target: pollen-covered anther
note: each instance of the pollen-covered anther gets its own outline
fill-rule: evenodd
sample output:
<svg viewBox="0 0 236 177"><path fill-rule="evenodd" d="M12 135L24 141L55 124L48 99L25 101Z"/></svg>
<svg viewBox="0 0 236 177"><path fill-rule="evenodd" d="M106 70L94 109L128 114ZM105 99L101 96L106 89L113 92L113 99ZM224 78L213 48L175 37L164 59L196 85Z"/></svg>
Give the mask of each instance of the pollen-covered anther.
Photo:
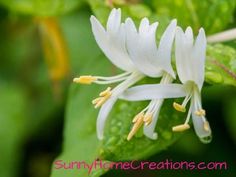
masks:
<svg viewBox="0 0 236 177"><path fill-rule="evenodd" d="M127 137L128 142L135 134L143 124L143 121L144 117L143 112L142 114L140 113L136 116L138 116L136 119L136 120L132 128Z"/></svg>
<svg viewBox="0 0 236 177"><path fill-rule="evenodd" d="M183 106L175 102L174 101L173 106L177 111L182 112L186 112L186 108Z"/></svg>
<svg viewBox="0 0 236 177"><path fill-rule="evenodd" d="M111 87L109 87L104 91L103 91L98 95L102 97L105 96L111 92Z"/></svg>
<svg viewBox="0 0 236 177"><path fill-rule="evenodd" d="M210 130L209 122L208 121L204 121L203 127L205 131L210 131Z"/></svg>
<svg viewBox="0 0 236 177"><path fill-rule="evenodd" d="M109 86L105 91L103 91L98 95L101 97L95 98L92 102L92 104L96 105L93 107L97 108L101 106L109 99L112 94L111 89Z"/></svg>
<svg viewBox="0 0 236 177"><path fill-rule="evenodd" d="M203 109L201 109L197 111L194 113L198 116L205 116L206 115L206 111Z"/></svg>
<svg viewBox="0 0 236 177"><path fill-rule="evenodd" d="M89 75L85 76L81 76L77 78L75 78L74 77L73 82L83 84L90 84L97 80L97 78L93 76Z"/></svg>
<svg viewBox="0 0 236 177"><path fill-rule="evenodd" d="M144 116L144 114L145 113L141 112L139 113L133 118L132 123L138 122L137 121L139 118Z"/></svg>
<svg viewBox="0 0 236 177"><path fill-rule="evenodd" d="M144 116L143 122L144 121L145 122L145 126L149 125L152 121L153 117L153 114L151 113L146 113Z"/></svg>
<svg viewBox="0 0 236 177"><path fill-rule="evenodd" d="M181 124L183 125L179 125L172 127L172 131L177 132L181 132L186 130L190 128L189 124Z"/></svg>

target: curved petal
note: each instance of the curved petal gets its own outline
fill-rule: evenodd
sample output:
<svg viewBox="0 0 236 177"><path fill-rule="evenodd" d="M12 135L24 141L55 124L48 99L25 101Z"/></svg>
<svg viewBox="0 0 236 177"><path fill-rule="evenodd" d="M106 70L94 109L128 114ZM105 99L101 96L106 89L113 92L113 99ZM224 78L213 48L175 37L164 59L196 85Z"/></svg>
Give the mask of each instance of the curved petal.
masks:
<svg viewBox="0 0 236 177"><path fill-rule="evenodd" d="M158 48L157 57L153 61L154 64L162 68L174 78L175 78L175 74L171 65L171 55L172 47L174 40L176 30L177 20L173 19L166 29L161 38L160 41Z"/></svg>
<svg viewBox="0 0 236 177"><path fill-rule="evenodd" d="M110 13L110 15L109 15L106 28L107 28L107 32L112 33L116 33L119 29L121 22L121 10L119 9L115 9L114 7Z"/></svg>
<svg viewBox="0 0 236 177"><path fill-rule="evenodd" d="M151 62L151 58L155 57L157 52L156 45L156 38L155 38L157 26L158 26L158 22L151 25L149 25L149 21L145 18L141 21L139 29L139 32L137 32L136 28L133 21L129 18L128 18L125 23L127 35L127 48L131 59L136 67L143 73L151 77L157 77L161 76L161 71L158 67L154 66Z"/></svg>
<svg viewBox="0 0 236 177"><path fill-rule="evenodd" d="M200 92L199 90L195 90L194 93L192 100L191 99L192 104L191 108L192 114L192 119L195 131L197 135L203 143L209 143L207 142L211 141L211 130L209 124L206 119L204 115L200 115L196 114L197 111L202 110L201 97Z"/></svg>
<svg viewBox="0 0 236 177"><path fill-rule="evenodd" d="M184 86L180 84L149 84L145 85L133 87L123 92L119 97L121 99L127 100L130 101L135 101L148 100L166 98L177 98L186 96L186 91Z"/></svg>
<svg viewBox="0 0 236 177"><path fill-rule="evenodd" d="M194 127L194 129L197 135L200 139L203 142L207 143L207 141L206 141L210 136L211 138L211 130L209 125L209 129L207 132L204 128L204 123L203 119L195 114L195 111L197 110L193 109L192 110L192 119ZM210 141L212 139L207 140Z"/></svg>
<svg viewBox="0 0 236 177"><path fill-rule="evenodd" d="M207 43L205 33L203 28L201 28L197 37L193 48L193 52L192 56L193 62L194 63L193 66L194 80L198 86L199 89L201 90L202 87L204 82L205 62L206 49L206 45Z"/></svg>
<svg viewBox="0 0 236 177"><path fill-rule="evenodd" d="M185 41L186 45L190 50L192 48L193 44L193 32L191 27L187 27L187 29L185 31L185 39L186 37Z"/></svg>
<svg viewBox="0 0 236 177"><path fill-rule="evenodd" d="M164 100L163 99L160 99L156 100L157 104L156 102L157 109L155 111L155 113L154 113L152 122L149 125L145 126L144 125L143 131L144 129L144 134L149 138L154 140L158 138L158 135L156 131L155 133L155 129L159 115L160 111L162 105Z"/></svg>
<svg viewBox="0 0 236 177"><path fill-rule="evenodd" d="M149 30L149 21L146 17L142 19L140 23L139 29L139 33L144 33L144 34L148 32Z"/></svg>
<svg viewBox="0 0 236 177"><path fill-rule="evenodd" d="M102 140L103 138L104 129L106 120L108 118L108 114L109 114L113 106L117 99L117 97L111 97L107 102L103 104L99 112L97 119L97 125L96 123L97 129L97 133L98 139Z"/></svg>
<svg viewBox="0 0 236 177"><path fill-rule="evenodd" d="M103 27L100 22L95 18L97 17L92 16L91 15L90 20L92 26L92 30L96 41L101 49L106 48L107 46L107 40L108 40L105 29Z"/></svg>
<svg viewBox="0 0 236 177"><path fill-rule="evenodd" d="M92 29L96 42L107 57L112 63L121 69L127 71L132 71L136 70L129 56L126 48L126 44L125 40L126 36L125 31L124 24L118 24L120 17L116 17L121 15L120 14L119 12L113 12L116 10L113 10L109 18L109 24L107 25L110 30L109 32L105 31L105 30L98 20L93 16L91 16L90 21L91 21ZM114 23L110 22L112 19L116 21ZM114 30L111 32L112 28Z"/></svg>
<svg viewBox="0 0 236 177"><path fill-rule="evenodd" d="M187 81L192 80L192 67L195 67L193 66L192 65L191 59L192 45L191 47L192 40L190 40L194 37L191 37L192 33L190 29L192 28L187 28L186 32L184 33L182 29L179 27L177 27L176 32L175 45L175 49L176 67L179 78L180 79L182 83L186 83Z"/></svg>

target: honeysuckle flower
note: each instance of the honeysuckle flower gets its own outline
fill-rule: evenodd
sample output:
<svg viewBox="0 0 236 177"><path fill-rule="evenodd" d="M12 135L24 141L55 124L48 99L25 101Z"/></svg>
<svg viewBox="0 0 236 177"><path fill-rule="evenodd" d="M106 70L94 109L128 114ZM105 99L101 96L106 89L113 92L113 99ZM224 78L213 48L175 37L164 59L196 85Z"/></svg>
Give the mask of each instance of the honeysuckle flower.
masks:
<svg viewBox="0 0 236 177"><path fill-rule="evenodd" d="M156 42L156 29L158 25L158 22L149 25L149 22L147 18L143 18L141 22L138 30L137 30L133 21L129 18L125 21L125 25L127 32L127 48L130 55L132 61L138 68L141 71L146 75L150 77L162 77L160 84L167 84L172 82L175 77L175 74L172 68L171 63L171 54L172 46L174 39L177 22L176 20L172 20L161 37L160 42L157 49ZM163 99L152 99L147 107L145 108L139 113L134 117L133 122L134 124L126 140L130 140L140 127L144 124L144 134L152 139L156 139L157 135L154 131L160 109L163 103ZM120 98L128 100L125 96L126 94L120 96ZM133 93L132 92L132 88L129 92Z"/></svg>
<svg viewBox="0 0 236 177"><path fill-rule="evenodd" d="M174 102L173 105L175 109L181 112L186 112L186 106L189 101L190 103L189 110L184 124L178 125L172 128L173 131L178 132L186 130L190 128L189 122L192 115L192 119L195 131L200 140L205 143L209 142L211 139L211 130L208 122L205 117L205 111L202 107L201 98L201 91L204 81L205 56L206 50L206 39L204 30L201 28L194 44L192 28L188 27L184 33L181 28L177 27L176 32L176 42L175 46L176 46L175 52L177 72L180 80L183 84L156 84L146 85L134 87L129 89L125 92L120 97L130 101L145 100L155 99L162 98L174 98L186 96L182 104L179 104Z"/></svg>
<svg viewBox="0 0 236 177"><path fill-rule="evenodd" d="M121 74L114 76L110 77L94 76L82 76L78 78L74 78L74 82L84 84L89 84L93 83L100 84L109 84L121 82L113 90L109 87L104 91L100 93L98 98L94 99L92 102L95 106L95 108L101 107L98 115L97 122L97 135L99 139L103 139L103 134L105 122L107 117L118 97L122 92L146 76L141 72L138 69L131 60L126 48L126 32L125 28L124 23L121 23L121 9L113 9L110 14L108 18L107 24L105 29L97 19L92 15L90 19L92 26L92 31L94 35L96 41L99 46L109 60L116 66L125 72Z"/></svg>
<svg viewBox="0 0 236 177"><path fill-rule="evenodd" d="M180 81L184 84L187 95L184 100L182 104L174 103L173 105L176 110L183 112L185 112L187 103L190 102L190 106L185 123L184 124L173 127L173 131L181 131L185 130L189 128L189 121L192 114L192 120L194 127L196 133L202 142L206 143L211 140L211 130L208 122L205 116L205 111L202 107L201 98L201 91L204 81L205 58L206 52L206 43L207 45L205 33L203 28L201 28L195 42L194 42L192 29L189 26L184 33L182 29L178 27L176 33L176 47L175 51L177 71Z"/></svg>

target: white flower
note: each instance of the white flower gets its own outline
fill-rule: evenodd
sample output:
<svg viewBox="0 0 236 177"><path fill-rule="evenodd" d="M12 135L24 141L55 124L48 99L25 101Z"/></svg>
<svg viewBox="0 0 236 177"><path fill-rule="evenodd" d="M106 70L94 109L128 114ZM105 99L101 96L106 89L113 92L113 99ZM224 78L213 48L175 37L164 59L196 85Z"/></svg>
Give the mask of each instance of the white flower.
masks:
<svg viewBox="0 0 236 177"><path fill-rule="evenodd" d="M203 143L208 143L211 139L211 130L208 122L205 117L205 110L202 109L201 97L200 93L204 82L205 54L206 50L206 39L204 30L201 28L194 44L193 35L192 30L189 26L184 33L181 28L177 27L176 34L176 47L175 52L177 72L180 80L183 84L156 84L146 85L134 87L129 89L120 96L122 98L133 101L142 100L158 99L169 98L174 98L186 96L182 104L174 103L173 105L176 110L183 112L185 112L187 103L190 102L190 106L185 123L184 124L173 127L173 131L183 131L190 128L189 123L190 118L192 114L193 124L197 135Z"/></svg>
<svg viewBox="0 0 236 177"><path fill-rule="evenodd" d="M158 25L157 21L150 26L147 18L142 19L138 32L132 20L128 18L125 23L126 28L127 32L127 48L130 55L132 61L138 68L141 71L146 75L150 77L162 77L160 84L167 84L172 82L175 77L175 74L172 68L171 63L171 52L172 46L174 39L177 20L172 20L168 27L167 27L160 40L158 48L157 49L156 42L156 29ZM162 105L163 101L162 96L161 99L152 99L147 107L135 116L133 120L134 125L127 138L129 141L144 123L144 134L152 139L156 139L157 135L154 131L160 109ZM121 95L120 98L130 100L130 95L134 99L138 99L140 95L136 94L137 88L135 89L131 89L125 94ZM139 87L141 92L143 87Z"/></svg>
<svg viewBox="0 0 236 177"><path fill-rule="evenodd" d="M195 131L200 140L205 143L211 141L211 130L208 122L205 117L205 111L202 107L201 98L201 91L204 81L205 58L206 52L206 38L205 33L203 28L200 29L197 37L194 44L193 34L192 30L189 26L184 33L181 28L177 28L176 37L176 48L175 52L176 58L176 64L178 75L180 80L186 88L187 95L181 105L176 103L173 105L176 109L180 111L185 112L185 107L190 100L190 106L185 123L181 125L173 127L173 131L181 131L189 128L189 121L192 114L192 119Z"/></svg>
<svg viewBox="0 0 236 177"><path fill-rule="evenodd" d="M126 33L124 23L121 23L121 9L113 9L110 14L107 23L106 29L104 29L100 22L93 16L90 19L92 25L92 29L96 42L107 57L114 65L121 69L125 71L125 72L119 75L114 76L110 77L94 76L82 76L73 80L77 83L88 84L94 83L99 84L110 84L120 82L113 90L109 87L104 91L100 93L98 98L94 99L92 102L95 106L95 108L101 107L98 115L97 122L97 135L99 139L103 139L103 133L106 119L114 104L118 98L119 95L129 87L134 84L138 81L142 79L145 75L136 68L131 60L126 48Z"/></svg>
<svg viewBox="0 0 236 177"><path fill-rule="evenodd" d="M109 87L104 91L100 93L100 97L93 100L96 108L101 106L97 120L97 134L99 139L103 139L103 131L106 119L114 104L120 95L131 86L146 76L155 77L159 77L163 76L161 83L170 83L176 77L171 66L171 52L176 26L176 20L173 20L164 33L161 39L158 50L156 46L156 30L158 23L149 24L149 21L145 18L141 21L138 33L132 20L128 18L125 23L121 23L121 13L120 9L113 9L110 14L107 23L106 31L98 20L93 16L91 17L92 31L99 46L110 61L119 68L125 71L124 73L113 77L89 76L83 76L74 79L74 82L86 84L96 83L99 84L109 84L118 82L122 82L113 89ZM144 120L147 124L151 123L152 113L154 114L158 108L161 101L159 100L152 100L149 106L144 110L146 117Z"/></svg>

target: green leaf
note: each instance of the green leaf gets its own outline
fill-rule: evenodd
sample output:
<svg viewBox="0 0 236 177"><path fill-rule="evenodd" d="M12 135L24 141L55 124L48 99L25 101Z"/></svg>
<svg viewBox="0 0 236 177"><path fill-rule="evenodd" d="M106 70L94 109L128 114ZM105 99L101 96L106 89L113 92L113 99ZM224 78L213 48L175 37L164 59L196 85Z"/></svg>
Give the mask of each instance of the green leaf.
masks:
<svg viewBox="0 0 236 177"><path fill-rule="evenodd" d="M236 52L234 48L224 45L220 44L217 44L213 45L208 45L207 52L206 69L205 74L205 78L206 82L213 84L224 84L236 86Z"/></svg>
<svg viewBox="0 0 236 177"><path fill-rule="evenodd" d="M223 107L225 111L225 120L227 128L231 136L231 137L234 141L235 144L236 142L236 118L235 120L236 116L236 98L235 94L233 95L232 93L235 93L235 89L234 92L231 91L230 98L225 99L224 102L224 107Z"/></svg>
<svg viewBox="0 0 236 177"><path fill-rule="evenodd" d="M14 0L0 0L0 3L10 10L11 11L16 13L23 14L39 16L51 16L63 14L71 11L80 5L85 1L83 0L20 0L22 1Z"/></svg>
<svg viewBox="0 0 236 177"><path fill-rule="evenodd" d="M209 34L214 33L222 30L232 21L234 13L235 5L236 5L235 1L229 0L206 0L202 1L186 0L152 0L153 9L155 8L158 15L167 16L171 18L178 18L178 24L182 27L186 28L187 26L191 26L196 33L200 27L204 27L208 35Z"/></svg>
<svg viewBox="0 0 236 177"><path fill-rule="evenodd" d="M172 133L172 127L176 125L181 124L185 117L185 115L178 112L174 110L172 106L173 100L166 100L163 105L159 116L158 121L156 128L158 135L158 140L152 140L144 136L142 132L142 127L134 138L127 142L127 136L130 131L132 127L132 120L137 113L147 106L147 102L128 102L119 100L114 106L112 111L106 124L104 138L101 149L101 155L106 159L115 161L119 160L123 160L144 159L165 149L174 142L180 137L181 133Z"/></svg>
<svg viewBox="0 0 236 177"><path fill-rule="evenodd" d="M150 8L144 4L132 4L126 3L123 5L119 6L115 6L115 8L121 8L122 10L122 17L131 17L135 20L142 19L140 18L146 17L150 17L152 13ZM101 22L101 23L105 24L107 20L107 18L111 10L111 8L106 4L104 0L88 0L90 6L92 10L95 15Z"/></svg>
<svg viewBox="0 0 236 177"><path fill-rule="evenodd" d="M22 147L23 145L23 140L25 139L26 131L29 124L27 120L28 116L27 107L27 101L25 92L17 85L8 84L0 82L0 123L1 121L0 128L0 140L1 138L0 149L1 158L0 165L0 176L8 177L12 177L17 175L17 170L20 165L20 160L22 157L21 155L23 151Z"/></svg>

